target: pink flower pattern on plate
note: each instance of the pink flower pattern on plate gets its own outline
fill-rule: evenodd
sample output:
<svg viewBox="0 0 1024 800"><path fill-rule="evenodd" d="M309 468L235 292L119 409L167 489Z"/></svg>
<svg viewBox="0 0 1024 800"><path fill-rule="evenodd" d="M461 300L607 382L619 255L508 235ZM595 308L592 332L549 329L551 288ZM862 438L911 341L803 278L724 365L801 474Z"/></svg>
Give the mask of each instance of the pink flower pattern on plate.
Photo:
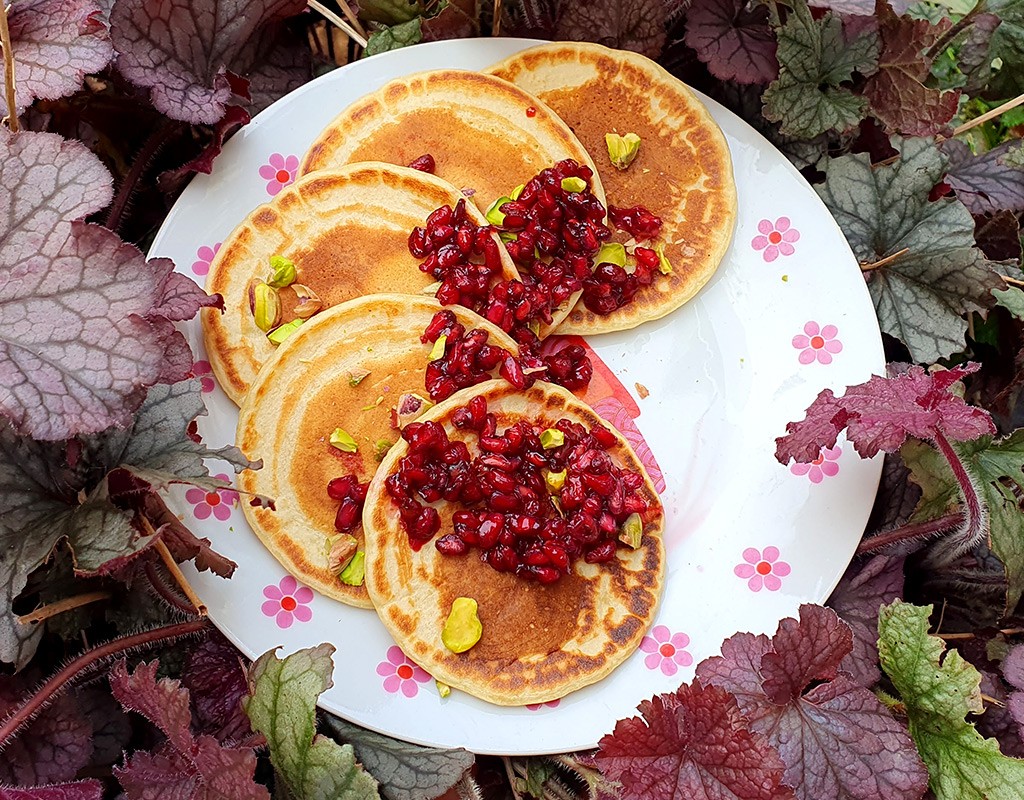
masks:
<svg viewBox="0 0 1024 800"><path fill-rule="evenodd" d="M748 548L743 551L742 556L745 562L735 566L734 571L736 576L746 580L749 589L754 592L758 592L763 588L772 591L778 591L782 584L781 578L788 576L792 569L787 562L779 560L780 552L775 546L768 546L762 552L755 548Z"/></svg>
<svg viewBox="0 0 1024 800"><path fill-rule="evenodd" d="M191 267L194 274L198 276L204 276L208 274L212 261L219 250L221 246L222 242L216 242L212 248L205 245L199 247L196 253L196 260Z"/></svg>
<svg viewBox="0 0 1024 800"><path fill-rule="evenodd" d="M267 163L259 167L259 174L267 182L266 191L272 196L276 195L285 187L294 182L299 164L298 156L292 155L284 156L279 153L273 153L269 158Z"/></svg>
<svg viewBox="0 0 1024 800"><path fill-rule="evenodd" d="M376 673L384 678L383 685L384 690L393 694L401 693L408 698L416 696L418 692L418 684L426 683L431 680L431 676L420 667L409 660L398 646L392 645L387 652L386 659L377 664Z"/></svg>
<svg viewBox="0 0 1024 800"><path fill-rule="evenodd" d="M215 387L214 380L212 376L212 368L210 363L205 360L201 360L194 363L192 369L192 375L200 379L202 393L209 393L213 391Z"/></svg>
<svg viewBox="0 0 1024 800"><path fill-rule="evenodd" d="M809 463L797 462L790 465L790 470L793 475L800 476L807 476L812 483L816 484L821 483L825 477L833 477L838 474L840 468L837 462L842 452L841 444L831 448L824 448L820 451L819 456Z"/></svg>
<svg viewBox="0 0 1024 800"><path fill-rule="evenodd" d="M774 262L780 255L789 256L795 252L794 244L800 237L798 230L792 227L789 218L781 215L774 224L768 219L762 219L758 224L759 234L752 239L751 244L754 249L762 252L765 262Z"/></svg>
<svg viewBox="0 0 1024 800"><path fill-rule="evenodd" d="M536 704L528 704L525 706L528 711L536 711L544 707L557 708L560 703L560 699L554 699L554 700Z"/></svg>
<svg viewBox="0 0 1024 800"><path fill-rule="evenodd" d="M262 613L266 616L275 618L277 626L282 629L290 628L295 620L305 623L310 621L312 617L312 610L308 607L314 595L309 587L299 585L296 579L290 575L286 575L277 585L271 584L263 588L263 595L267 598L261 607Z"/></svg>
<svg viewBox="0 0 1024 800"><path fill-rule="evenodd" d="M683 632L672 634L669 628L660 624L653 628L650 636L645 636L640 645L640 649L648 654L644 661L646 667L652 670L659 669L668 677L676 674L680 666L687 667L693 663L692 657L685 649L690 643L689 637Z"/></svg>
<svg viewBox="0 0 1024 800"><path fill-rule="evenodd" d="M191 487L186 492L185 497L186 501L193 505L193 513L196 519L204 520L213 515L218 521L227 521L231 515L233 507L239 503L239 496L237 492L230 489L223 489L207 492L198 487ZM213 477L227 482L231 480L228 475L221 473Z"/></svg>
<svg viewBox="0 0 1024 800"><path fill-rule="evenodd" d="M816 362L826 365L832 363L833 355L840 353L843 348L842 342L837 338L838 330L835 325L828 324L822 327L816 321L808 321L803 328L804 333L794 336L792 340L793 347L801 351L798 357L799 363L807 365Z"/></svg>

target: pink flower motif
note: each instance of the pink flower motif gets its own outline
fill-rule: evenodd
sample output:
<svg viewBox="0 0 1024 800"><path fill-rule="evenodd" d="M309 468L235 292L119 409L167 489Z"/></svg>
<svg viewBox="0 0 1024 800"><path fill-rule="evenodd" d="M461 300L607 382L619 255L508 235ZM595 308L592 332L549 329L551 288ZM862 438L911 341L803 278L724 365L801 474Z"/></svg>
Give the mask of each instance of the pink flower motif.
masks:
<svg viewBox="0 0 1024 800"><path fill-rule="evenodd" d="M746 580L751 591L757 592L764 588L770 591L778 591L782 584L781 578L789 575L791 571L790 565L786 562L778 560L780 553L777 547L769 546L762 552L754 548L746 548L742 554L745 563L738 564L734 569L735 575Z"/></svg>
<svg viewBox="0 0 1024 800"><path fill-rule="evenodd" d="M837 327L831 324L820 327L816 321L808 321L804 327L804 333L793 336L792 343L794 348L801 350L798 358L801 364L811 364L816 361L822 364L830 364L833 360L832 356L842 351L843 347L841 341L836 338L838 331Z"/></svg>
<svg viewBox="0 0 1024 800"><path fill-rule="evenodd" d="M791 223L788 217L782 216L777 219L774 224L769 219L763 219L757 224L760 234L753 238L751 244L755 250L762 251L765 262L771 262L775 260L781 255L789 256L796 252L793 243L799 240L800 234L796 229L791 227Z"/></svg>
<svg viewBox="0 0 1024 800"><path fill-rule="evenodd" d="M290 575L286 575L277 585L271 584L264 587L263 594L267 599L261 606L262 613L269 617L276 617L276 623L279 628L284 629L290 628L294 621L309 622L312 617L312 610L307 606L313 599L313 591L308 587L299 585L296 579Z"/></svg>
<svg viewBox="0 0 1024 800"><path fill-rule="evenodd" d="M650 636L645 636L640 645L640 649L649 654L644 661L647 668L653 670L660 668L665 676L671 676L677 673L679 666L687 667L693 663L692 656L684 649L690 642L689 637L683 633L672 634L667 626L659 625L653 628Z"/></svg>
<svg viewBox="0 0 1024 800"><path fill-rule="evenodd" d="M800 476L806 475L813 484L821 483L825 477L833 477L838 474L840 468L837 462L842 452L841 444L831 448L824 448L820 451L819 456L809 463L797 462L790 465L790 470L793 475Z"/></svg>
<svg viewBox="0 0 1024 800"><path fill-rule="evenodd" d="M196 255L197 259L192 265L192 271L199 276L204 276L208 274L212 261L219 250L221 246L222 242L217 242L212 248L205 245L198 248Z"/></svg>
<svg viewBox="0 0 1024 800"><path fill-rule="evenodd" d="M283 188L294 182L299 164L299 158L294 155L284 156L278 153L273 153L266 164L262 165L259 169L260 176L267 181L266 191L272 196L276 195Z"/></svg>
<svg viewBox="0 0 1024 800"><path fill-rule="evenodd" d="M231 489L223 489L207 492L197 487L192 487L186 491L185 499L194 506L193 513L197 519L202 520L209 518L212 514L217 520L224 521L228 520L231 515L232 508L239 503L239 494ZM228 475L221 473L213 477L227 482L231 480Z"/></svg>
<svg viewBox="0 0 1024 800"><path fill-rule="evenodd" d="M528 704L524 707L531 711L536 711L544 707L554 708L558 707L560 703L560 699L556 699L544 703L536 704Z"/></svg>
<svg viewBox="0 0 1024 800"><path fill-rule="evenodd" d="M418 689L417 684L427 682L432 679L428 673L408 659L399 647L393 645L388 649L386 660L379 663L376 669L377 674L384 677L383 688L390 693L396 693L400 691L406 697L411 698L417 695Z"/></svg>
<svg viewBox="0 0 1024 800"><path fill-rule="evenodd" d="M212 368L209 362L204 360L194 362L192 369L192 376L200 378L201 384L201 391L204 393L209 393L213 391L215 387L214 380L212 376Z"/></svg>

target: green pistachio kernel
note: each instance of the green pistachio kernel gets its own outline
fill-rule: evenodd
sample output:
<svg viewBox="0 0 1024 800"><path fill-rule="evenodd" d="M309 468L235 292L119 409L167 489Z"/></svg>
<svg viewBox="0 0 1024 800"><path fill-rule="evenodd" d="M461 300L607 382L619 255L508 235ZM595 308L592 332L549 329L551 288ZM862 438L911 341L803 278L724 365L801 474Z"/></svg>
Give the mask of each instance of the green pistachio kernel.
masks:
<svg viewBox="0 0 1024 800"><path fill-rule="evenodd" d="M429 356L429 360L434 361L443 358L445 354L445 350L447 339L447 335L441 335L434 343Z"/></svg>
<svg viewBox="0 0 1024 800"><path fill-rule="evenodd" d="M505 244L518 240L518 233L510 232L503 232L505 231L499 233L499 237Z"/></svg>
<svg viewBox="0 0 1024 800"><path fill-rule="evenodd" d="M394 444L395 443L385 439L380 439L375 442L374 449L374 454L375 458L378 462L383 460L387 453Z"/></svg>
<svg viewBox="0 0 1024 800"><path fill-rule="evenodd" d="M357 369L349 372L349 379L348 377L349 386L354 388L358 386L366 377L370 375L370 371L363 369Z"/></svg>
<svg viewBox="0 0 1024 800"><path fill-rule="evenodd" d="M279 324L281 313L281 303L278 291L266 283L261 281L255 284L253 291L253 310L255 321L260 330L266 333L275 328Z"/></svg>
<svg viewBox="0 0 1024 800"><path fill-rule="evenodd" d="M510 199L514 201L519 199L522 192L525 188L525 184L520 184L511 191L510 195Z"/></svg>
<svg viewBox="0 0 1024 800"><path fill-rule="evenodd" d="M502 196L492 203L485 213L485 217L489 223L496 226L500 226L504 223L505 214L499 210L504 203L512 202L512 198L508 196Z"/></svg>
<svg viewBox="0 0 1024 800"><path fill-rule="evenodd" d="M355 586L359 586L363 584L365 572L365 552L360 550L356 552L345 568L338 577L341 582L347 585Z"/></svg>
<svg viewBox="0 0 1024 800"><path fill-rule="evenodd" d="M341 428L337 428L330 434L330 444L336 448L344 452L353 453L357 452L358 446L353 437Z"/></svg>
<svg viewBox="0 0 1024 800"><path fill-rule="evenodd" d="M442 284L439 280L423 287L420 291L420 295L421 294L433 297L440 288Z"/></svg>
<svg viewBox="0 0 1024 800"><path fill-rule="evenodd" d="M541 444L544 449L552 449L564 445L564 435L562 431L554 428L548 428L543 431L540 436L540 440Z"/></svg>
<svg viewBox="0 0 1024 800"><path fill-rule="evenodd" d="M667 275L673 274L673 269L669 260L665 254L665 248L664 244L659 244L654 248L659 258L659 270L662 274Z"/></svg>
<svg viewBox="0 0 1024 800"><path fill-rule="evenodd" d="M607 133L605 137L610 160L614 167L624 171L634 160L638 154L641 141L640 137L634 133L627 133L624 137L614 133Z"/></svg>
<svg viewBox="0 0 1024 800"><path fill-rule="evenodd" d="M636 549L640 547L643 530L643 523L639 513L632 513L626 519L623 524L618 539L630 547Z"/></svg>
<svg viewBox="0 0 1024 800"><path fill-rule="evenodd" d="M296 319L274 329L267 335L269 340L275 345L279 345L288 339L291 335L297 331L304 321L301 319Z"/></svg>
<svg viewBox="0 0 1024 800"><path fill-rule="evenodd" d="M539 320L535 319L529 322L527 326L532 333L539 338L541 329L541 324Z"/></svg>
<svg viewBox="0 0 1024 800"><path fill-rule="evenodd" d="M603 243L594 258L594 264L611 263L622 267L626 267L626 252L624 246L619 243Z"/></svg>
<svg viewBox="0 0 1024 800"><path fill-rule="evenodd" d="M571 192L582 192L586 190L587 186L586 181L578 177L568 177L561 180L561 187L564 191Z"/></svg>
<svg viewBox="0 0 1024 800"><path fill-rule="evenodd" d="M477 601L471 598L459 597L454 600L451 611L445 623L441 636L444 646L453 653L461 653L470 649L478 642L482 634L482 624L477 614L478 606Z"/></svg>
<svg viewBox="0 0 1024 800"><path fill-rule="evenodd" d="M447 684L435 679L435 683L439 694L441 698L447 698L451 693L451 687Z"/></svg>
<svg viewBox="0 0 1024 800"><path fill-rule="evenodd" d="M326 537L328 569L335 575L341 574L350 562L358 550L358 542L352 534L340 534Z"/></svg>
<svg viewBox="0 0 1024 800"><path fill-rule="evenodd" d="M279 255L270 256L270 264L273 274L268 281L269 285L276 288L283 288L289 286L296 280L297 272L295 265L291 260Z"/></svg>
<svg viewBox="0 0 1024 800"><path fill-rule="evenodd" d="M563 470L556 472L549 471L545 473L545 482L550 492L558 492L563 488L567 473L563 468Z"/></svg>

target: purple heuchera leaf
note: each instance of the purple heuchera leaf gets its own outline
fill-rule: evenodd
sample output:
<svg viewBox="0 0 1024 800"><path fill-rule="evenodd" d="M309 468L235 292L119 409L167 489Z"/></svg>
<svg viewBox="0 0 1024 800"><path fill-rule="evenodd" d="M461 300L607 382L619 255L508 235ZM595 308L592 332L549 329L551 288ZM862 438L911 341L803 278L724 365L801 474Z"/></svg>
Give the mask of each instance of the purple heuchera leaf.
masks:
<svg viewBox="0 0 1024 800"><path fill-rule="evenodd" d="M0 799L5 800L102 800L103 794L103 784L94 778L75 782L28 788L0 788Z"/></svg>
<svg viewBox="0 0 1024 800"><path fill-rule="evenodd" d="M558 38L579 41L592 41L614 48L631 50L656 59L661 53L667 39L666 26L672 4L656 0L592 0L588 2L563 3L560 7L561 12L557 21L556 34Z"/></svg>
<svg viewBox="0 0 1024 800"><path fill-rule="evenodd" d="M722 656L707 659L696 668L699 682L732 692L752 731L762 734L779 752L786 767L784 781L801 800L842 797L852 800L899 800L923 794L929 777L905 728L893 718L870 691L857 685L839 666L852 649L852 631L831 609L805 604L800 609L800 620L783 619L774 638L739 633L723 643Z"/></svg>
<svg viewBox="0 0 1024 800"><path fill-rule="evenodd" d="M941 150L949 159L949 170L944 179L956 192L957 198L975 215L998 212L1002 210L1018 213L1024 210L1024 169L1005 163L1004 158L1012 151L1020 148L1019 140L1008 141L976 156L972 154L968 146L959 140L952 139L942 143Z"/></svg>
<svg viewBox="0 0 1024 800"><path fill-rule="evenodd" d="M733 697L721 689L696 683L691 686L685 684L674 694L662 694L640 703L641 716L620 720L612 733L601 739L596 757L597 766L606 777L621 784L623 800L678 797L695 800L784 800L794 795L780 783L784 767L778 754L762 737L750 731Z"/></svg>
<svg viewBox="0 0 1024 800"><path fill-rule="evenodd" d="M866 560L853 562L827 602L850 627L853 633L853 645L850 653L844 657L840 667L860 685L869 688L875 685L881 676L878 664L877 633L879 608L903 597L904 576L903 569L904 558L879 555Z"/></svg>
<svg viewBox="0 0 1024 800"><path fill-rule="evenodd" d="M779 66L776 57L776 40L768 24L768 6L756 5L749 9L746 0L708 0L692 5L687 13L685 43L694 50L715 77L723 80L749 84L772 82L778 75Z"/></svg>
<svg viewBox="0 0 1024 800"><path fill-rule="evenodd" d="M90 763L93 751L92 724L83 714L73 696L63 695L39 713L25 729L5 747L0 763L0 784L31 786L57 783L73 779L81 768ZM5 718L32 688L31 683L18 677L2 677L0 681L0 718Z"/></svg>
<svg viewBox="0 0 1024 800"><path fill-rule="evenodd" d="M306 4L301 0L144 0L116 3L111 14L111 37L118 54L117 69L133 83L151 90L151 100L155 108L170 117L194 124L212 124L220 119L234 93L228 73L244 74L252 64L254 42L260 40L264 28L302 11ZM172 16L175 24L166 24Z"/></svg>
<svg viewBox="0 0 1024 800"><path fill-rule="evenodd" d="M18 0L11 8L9 19L15 78L15 104L19 114L37 98L52 100L71 94L79 88L86 74L102 70L109 62L113 53L106 29L100 19L102 6L94 0ZM0 76L5 73L4 65L0 62Z"/></svg>
<svg viewBox="0 0 1024 800"><path fill-rule="evenodd" d="M1024 645L1018 645L1007 654L1002 664L1002 670L1005 680L1017 690L1010 694L1007 701L1007 708L1020 728L1020 735L1024 739Z"/></svg>
<svg viewBox="0 0 1024 800"><path fill-rule="evenodd" d="M0 179L7 190L0 199L0 262L6 266L0 278L0 410L20 432L39 439L56 440L128 423L150 384L180 380L189 373L191 354L184 338L171 323L193 317L200 307L217 303L186 277L173 273L173 264L167 259L146 260L140 251L103 227L74 221L99 209L110 200L110 176L100 162L82 146L51 134L0 132Z"/></svg>
<svg viewBox="0 0 1024 800"><path fill-rule="evenodd" d="M182 676L182 682L189 690L198 729L215 736L219 741L239 741L252 734L250 723L242 708L241 700L248 692L245 667L240 653L222 636L216 634L209 637L189 654Z"/></svg>
<svg viewBox="0 0 1024 800"><path fill-rule="evenodd" d="M862 457L869 458L881 451L896 452L908 436L931 440L940 435L955 441L969 441L996 431L989 412L969 405L948 390L952 385L979 368L977 364L968 364L930 374L918 366L912 366L904 373L893 378L873 377L864 383L848 388L844 396L837 398L829 388L821 392L808 409L804 421L788 423L786 435L777 439L776 458L786 465L791 459L807 462L817 457L821 448L834 446L841 431L846 430L848 438Z"/></svg>
<svg viewBox="0 0 1024 800"><path fill-rule="evenodd" d="M124 767L115 769L115 774L131 800L157 800L162 797L230 797L239 800L269 800L267 789L253 781L256 757L252 749L223 747L214 737L208 735L192 736L189 692L177 680L157 679L158 662L140 663L132 674L128 672L125 661L121 660L111 668L110 681L113 694L126 709L142 714L166 735L168 741L151 753L137 751L126 759Z"/></svg>

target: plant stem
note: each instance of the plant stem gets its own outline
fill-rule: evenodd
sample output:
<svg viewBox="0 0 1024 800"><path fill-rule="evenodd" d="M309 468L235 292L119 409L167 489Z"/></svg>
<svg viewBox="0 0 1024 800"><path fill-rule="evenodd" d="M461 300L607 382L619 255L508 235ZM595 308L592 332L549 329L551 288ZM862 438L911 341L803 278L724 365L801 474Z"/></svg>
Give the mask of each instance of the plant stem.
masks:
<svg viewBox="0 0 1024 800"><path fill-rule="evenodd" d="M110 641L78 656L55 674L25 700L16 706L0 725L0 751L4 748L12 737L39 712L51 702L55 696L83 673L104 659L132 649L147 647L198 633L210 626L205 618L161 627Z"/></svg>
<svg viewBox="0 0 1024 800"><path fill-rule="evenodd" d="M502 6L502 0L494 0L494 4L492 24L492 36L500 36L500 31L501 19L503 11Z"/></svg>
<svg viewBox="0 0 1024 800"><path fill-rule="evenodd" d="M937 634L940 638L947 641L972 639L976 637L975 632L961 632L963 633ZM1015 628L1001 629L997 632L1006 636L1018 635L1024 632L1024 628Z"/></svg>
<svg viewBox="0 0 1024 800"><path fill-rule="evenodd" d="M863 272L867 272L887 265L893 262L904 255L910 252L910 248L904 248L899 251L874 262L860 264L860 267Z"/></svg>
<svg viewBox="0 0 1024 800"><path fill-rule="evenodd" d="M181 597L170 587L166 584L161 575L158 574L155 562L149 561L145 564L144 571L153 589L166 603L184 614L193 614L196 610L186 599Z"/></svg>
<svg viewBox="0 0 1024 800"><path fill-rule="evenodd" d="M199 616L207 616L207 608L195 592L186 578L162 539L157 539L154 546L171 575L175 580ZM142 524L148 535L153 535L155 532L149 520L142 516Z"/></svg>
<svg viewBox="0 0 1024 800"><path fill-rule="evenodd" d="M111 597L110 591L95 591L72 596L41 607L25 615L18 617L18 622L22 624L38 623L61 613L101 600Z"/></svg>
<svg viewBox="0 0 1024 800"><path fill-rule="evenodd" d="M864 539L857 548L858 555L872 552L916 539L922 539L963 525L965 521L964 512L958 511L928 521L910 524Z"/></svg>
<svg viewBox="0 0 1024 800"><path fill-rule="evenodd" d="M9 129L13 132L17 132L21 129L16 111L14 65L12 46L8 23L8 14L5 0L0 0L0 46L2 46L5 75L5 93L8 112L6 119Z"/></svg>
<svg viewBox="0 0 1024 800"><path fill-rule="evenodd" d="M307 5L312 9L318 12L330 22L341 30L348 36L359 44L365 49L368 40L357 31L347 22L334 12L316 0L308 0Z"/></svg>
<svg viewBox="0 0 1024 800"><path fill-rule="evenodd" d="M984 532L986 517L986 509L975 485L954 446L939 429L935 429L934 442L940 452L946 459L961 490L966 510L966 521L956 534L958 541L944 547L939 563L947 563L978 543Z"/></svg>
<svg viewBox="0 0 1024 800"><path fill-rule="evenodd" d="M953 132L954 136L961 134L998 116L1024 103L1024 94L1022 94L992 109L976 118L968 121L957 127Z"/></svg>
<svg viewBox="0 0 1024 800"><path fill-rule="evenodd" d="M179 128L179 123L165 117L146 139L136 156L130 169L121 182L104 223L107 228L118 233L131 196L149 166L151 161L161 148Z"/></svg>
<svg viewBox="0 0 1024 800"><path fill-rule="evenodd" d="M982 4L979 3L969 11L959 20L950 27L924 54L924 58L929 64L967 27L974 22L974 17L977 16Z"/></svg>

